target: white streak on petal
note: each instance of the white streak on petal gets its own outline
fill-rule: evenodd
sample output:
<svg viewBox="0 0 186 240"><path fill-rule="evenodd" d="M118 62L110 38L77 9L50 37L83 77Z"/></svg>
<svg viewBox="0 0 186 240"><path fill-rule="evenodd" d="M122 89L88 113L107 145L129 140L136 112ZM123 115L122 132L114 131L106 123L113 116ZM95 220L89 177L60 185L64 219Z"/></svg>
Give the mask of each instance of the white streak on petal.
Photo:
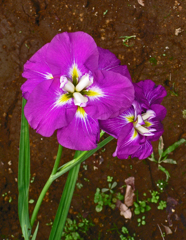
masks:
<svg viewBox="0 0 186 240"><path fill-rule="evenodd" d="M88 98L84 96L80 93L76 92L73 93L74 100L74 104L78 106L82 106L82 103L84 105L88 100Z"/></svg>

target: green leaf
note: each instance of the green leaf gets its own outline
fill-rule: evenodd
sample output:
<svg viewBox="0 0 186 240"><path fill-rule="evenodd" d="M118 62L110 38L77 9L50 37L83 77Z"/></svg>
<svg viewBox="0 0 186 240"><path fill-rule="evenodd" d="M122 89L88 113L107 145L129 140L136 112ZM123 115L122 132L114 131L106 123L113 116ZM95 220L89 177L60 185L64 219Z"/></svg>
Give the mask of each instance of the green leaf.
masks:
<svg viewBox="0 0 186 240"><path fill-rule="evenodd" d="M186 140L184 139L180 139L180 140L176 142L172 145L170 146L163 152L162 157L164 157L170 153L172 152L178 147L182 144L186 142Z"/></svg>
<svg viewBox="0 0 186 240"><path fill-rule="evenodd" d="M157 161L154 156L154 152L153 154L152 152L151 157L148 158L150 161L158 163L157 162Z"/></svg>
<svg viewBox="0 0 186 240"><path fill-rule="evenodd" d="M140 209L139 208L135 208L134 213L137 215L141 214L140 213Z"/></svg>
<svg viewBox="0 0 186 240"><path fill-rule="evenodd" d="M163 153L164 145L163 141L163 137L161 136L159 139L158 151L159 153L159 159L161 159Z"/></svg>
<svg viewBox="0 0 186 240"><path fill-rule="evenodd" d="M29 134L29 130L28 123L24 115L24 107L26 103L26 101L23 97L22 102L22 108L21 123L20 140L19 153L18 174L18 189L19 193L18 200L18 211L20 224L22 229L22 233L25 239L25 240L29 239L29 237L31 233L31 227L29 217L29 210L28 205L29 193L30 173L30 153Z"/></svg>
<svg viewBox="0 0 186 240"><path fill-rule="evenodd" d="M39 226L39 221L37 225L34 233L31 240L36 240L36 238Z"/></svg>
<svg viewBox="0 0 186 240"><path fill-rule="evenodd" d="M117 186L117 182L113 182L112 187L111 185L111 189L115 188Z"/></svg>
<svg viewBox="0 0 186 240"><path fill-rule="evenodd" d="M101 205L97 205L95 209L96 211L97 212L101 212L103 208Z"/></svg>
<svg viewBox="0 0 186 240"><path fill-rule="evenodd" d="M72 198L74 191L75 186L79 171L80 166L80 162L79 164L72 168L69 172L67 179L62 195L60 202L55 219L53 225L49 238L49 240L60 240L62 235L63 230L68 213ZM76 151L75 156L75 158L79 156L81 153L80 151Z"/></svg>
<svg viewBox="0 0 186 240"><path fill-rule="evenodd" d="M166 179L167 183L170 177L170 175L168 171L169 170L167 170L163 167L160 165L158 166L159 170L163 171L166 175Z"/></svg>
<svg viewBox="0 0 186 240"><path fill-rule="evenodd" d="M79 156L67 163L58 168L58 172L52 176L52 180L54 180L56 179L68 171L76 165L84 161L91 156L97 151L108 143L114 139L114 137L110 136L108 137L98 144L97 148L93 149L93 150L81 152L81 154Z"/></svg>
<svg viewBox="0 0 186 240"><path fill-rule="evenodd" d="M102 190L102 193L109 191L109 189L107 188L102 188L101 192Z"/></svg>
<svg viewBox="0 0 186 240"><path fill-rule="evenodd" d="M151 208L148 204L146 207L146 211L152 210L151 209Z"/></svg>
<svg viewBox="0 0 186 240"><path fill-rule="evenodd" d="M177 161L176 161L172 159L166 159L160 162L172 164L177 164Z"/></svg>

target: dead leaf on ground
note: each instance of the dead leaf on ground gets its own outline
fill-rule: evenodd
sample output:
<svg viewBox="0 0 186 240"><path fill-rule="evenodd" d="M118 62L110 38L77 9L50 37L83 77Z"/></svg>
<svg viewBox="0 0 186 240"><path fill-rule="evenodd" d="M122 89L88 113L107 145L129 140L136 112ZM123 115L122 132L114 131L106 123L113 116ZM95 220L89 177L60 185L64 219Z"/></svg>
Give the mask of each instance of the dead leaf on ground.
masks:
<svg viewBox="0 0 186 240"><path fill-rule="evenodd" d="M135 193L134 195L135 187L135 179L134 177L130 177L125 180L126 186L127 184L126 191L124 200L124 204L129 207L131 207L133 205L134 199Z"/></svg>
<svg viewBox="0 0 186 240"><path fill-rule="evenodd" d="M169 235L167 234L172 234L172 231L169 227L162 224L162 225L165 229L166 234Z"/></svg>
<svg viewBox="0 0 186 240"><path fill-rule="evenodd" d="M132 213L130 209L124 204L120 201L118 200L116 204L117 208L118 207L120 211L120 215L123 216L124 216L125 219L131 219L132 217Z"/></svg>
<svg viewBox="0 0 186 240"><path fill-rule="evenodd" d="M141 6L145 6L144 1L145 0L138 0L138 2Z"/></svg>

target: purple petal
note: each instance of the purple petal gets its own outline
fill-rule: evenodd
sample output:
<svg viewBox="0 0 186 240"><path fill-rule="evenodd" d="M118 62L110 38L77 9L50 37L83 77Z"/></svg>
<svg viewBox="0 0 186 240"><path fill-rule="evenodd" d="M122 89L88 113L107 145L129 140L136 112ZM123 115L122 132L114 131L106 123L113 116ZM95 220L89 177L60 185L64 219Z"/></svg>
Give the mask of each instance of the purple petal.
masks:
<svg viewBox="0 0 186 240"><path fill-rule="evenodd" d="M120 65L120 60L111 52L109 50L98 47L99 55L99 60L98 65L99 65L98 69L102 70L111 71L118 73L126 77L132 81L131 78L130 74L126 65Z"/></svg>
<svg viewBox="0 0 186 240"><path fill-rule="evenodd" d="M139 149L140 145L140 141L141 137L135 130L133 126L133 123L129 123L122 129L119 137L118 138L117 147L115 153L114 152L113 156L116 156L121 159L126 159L131 155L133 154Z"/></svg>
<svg viewBox="0 0 186 240"><path fill-rule="evenodd" d="M48 48L48 44L46 44L31 57L30 60L25 63L24 67L24 71L22 75L24 78L28 79L21 87L21 89L23 93L23 97L27 100L30 94L33 90L40 82L45 81L48 79L50 79L53 77L50 69L46 61L46 52Z"/></svg>
<svg viewBox="0 0 186 240"><path fill-rule="evenodd" d="M100 70L105 70L109 71L110 69L112 72L112 69L119 65L120 65L120 61L113 53L106 49L100 48L102 47L98 47L99 55L99 60L98 65Z"/></svg>
<svg viewBox="0 0 186 240"><path fill-rule="evenodd" d="M66 32L61 34L56 35L52 40L48 48L47 55L47 61L54 75L67 75L69 78L69 70L75 62L82 74L92 71L96 70L98 66L98 51L97 46L93 38L89 35L83 32L79 32L69 33Z"/></svg>
<svg viewBox="0 0 186 240"><path fill-rule="evenodd" d="M62 94L61 90L59 87L60 83L56 80L48 80L37 85L30 95L24 110L25 115L31 127L35 129L40 134L47 137L52 135L55 130L64 126L68 125L73 118L75 114L77 108L74 104L72 99L70 99L63 104L57 104L57 101Z"/></svg>
<svg viewBox="0 0 186 240"><path fill-rule="evenodd" d="M96 119L104 120L111 117L115 117L117 116L131 106L132 103L134 99L134 89L132 84L130 80L127 78L117 73L116 73L109 71L96 71L94 75L94 82L90 87L89 89L91 90L91 88L98 87L102 92L101 96L97 97L94 97L90 98L85 109L86 113L90 116Z"/></svg>
<svg viewBox="0 0 186 240"><path fill-rule="evenodd" d="M150 105L155 104L160 104L165 96L167 95L166 91L164 87L160 85L156 86L154 82L150 80L145 80L134 84L136 100L145 105L141 105L147 109Z"/></svg>
<svg viewBox="0 0 186 240"><path fill-rule="evenodd" d="M81 114L77 111L74 118L73 119L69 125L58 130L57 133L58 142L64 147L76 150L84 151L93 149L97 147L97 143L99 140L100 129L99 126L98 121L90 117L85 113L84 117L80 115Z"/></svg>
<svg viewBox="0 0 186 240"><path fill-rule="evenodd" d="M153 104L152 106L151 104L151 108L156 114L156 118L157 118L161 121L165 118L167 111L165 107L159 104Z"/></svg>
<svg viewBox="0 0 186 240"><path fill-rule="evenodd" d="M140 159L140 160L145 159L151 155L153 151L152 145L147 141L145 141L145 143L141 145L139 149L134 153L130 156L133 158L136 157Z"/></svg>
<svg viewBox="0 0 186 240"><path fill-rule="evenodd" d="M158 120L160 119L155 118L153 119L148 120L148 122L149 122L153 125L149 128L151 129L151 128L156 129L156 131L152 133L155 135L151 136L148 136L147 139L149 142L156 141L158 140L161 135L162 137L163 131L164 133L163 124Z"/></svg>
<svg viewBox="0 0 186 240"><path fill-rule="evenodd" d="M134 110L133 106L132 106L117 117L115 118L110 118L106 120L101 120L99 121L100 125L100 128L109 134L116 138L118 138L120 134L122 128L134 120Z"/></svg>

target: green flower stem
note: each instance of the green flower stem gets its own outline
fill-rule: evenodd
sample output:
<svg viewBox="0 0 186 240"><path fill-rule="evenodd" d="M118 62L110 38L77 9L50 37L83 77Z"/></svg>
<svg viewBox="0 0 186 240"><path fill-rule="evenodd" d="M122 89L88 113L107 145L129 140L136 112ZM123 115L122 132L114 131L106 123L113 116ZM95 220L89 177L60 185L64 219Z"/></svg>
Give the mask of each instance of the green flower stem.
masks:
<svg viewBox="0 0 186 240"><path fill-rule="evenodd" d="M115 138L111 136L109 136L100 143L99 143L97 148L94 149L89 151L85 151L81 153L78 157L68 162L60 167L56 173L55 172L57 168L57 161L59 164L58 153L57 156L56 161L54 165L55 169L53 167L53 174L51 174L44 187L42 190L42 191L35 206L31 219L31 225L32 227L34 223L36 218L41 204L45 195L53 181L57 179L57 178L61 176L68 171L78 164L84 161L101 148ZM59 146L58 152L61 151ZM104 133L100 134L103 135L103 134Z"/></svg>
<svg viewBox="0 0 186 240"><path fill-rule="evenodd" d="M51 175L54 175L57 171L61 157L62 153L63 147L59 144L57 156L55 161L53 169Z"/></svg>
<svg viewBox="0 0 186 240"><path fill-rule="evenodd" d="M34 210L32 214L31 221L31 227L33 227L33 225L37 216L38 212L44 197L50 186L54 180L53 178L52 180L52 177L56 172L58 168L60 161L62 153L63 147L60 145L59 145L56 159L54 165L52 172L44 187L41 192L36 204Z"/></svg>
<svg viewBox="0 0 186 240"><path fill-rule="evenodd" d="M84 161L92 155L97 151L108 143L115 138L111 136L109 136L100 143L99 143L97 148L94 149L89 151L85 151L83 152L76 158L61 166L58 170L59 170L56 174L52 176L52 179L56 179L65 173L78 164L83 162Z"/></svg>

